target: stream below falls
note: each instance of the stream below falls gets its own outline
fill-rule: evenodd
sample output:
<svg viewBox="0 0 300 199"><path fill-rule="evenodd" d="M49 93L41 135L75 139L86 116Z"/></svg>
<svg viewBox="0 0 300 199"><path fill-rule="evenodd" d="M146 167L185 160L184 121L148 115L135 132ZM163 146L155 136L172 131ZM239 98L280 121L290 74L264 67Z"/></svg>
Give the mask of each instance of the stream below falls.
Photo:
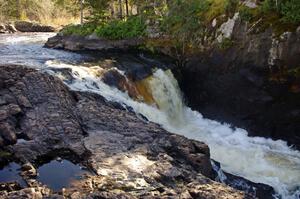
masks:
<svg viewBox="0 0 300 199"><path fill-rule="evenodd" d="M93 92L101 95L110 101L118 102L127 108L130 107L135 112L144 116L149 120L159 124L168 131L185 136L189 138L205 142L210 146L212 160L213 159L221 163L222 169L228 173L243 177L257 183L263 183L272 186L276 192L275 198L290 199L296 199L300 198L300 152L290 148L284 141L268 139L259 137L249 137L246 130L238 128L233 128L228 124L222 124L218 122L204 118L199 112L193 111L185 105L177 82L170 70L154 69L158 66L153 66L153 75L145 79L134 82L127 79L126 73L119 68L112 68L126 79L126 84L131 86L125 86L123 90L107 84L101 79L101 75L110 70L103 66L103 58L101 62L95 61L95 57L87 53L83 53L79 54L70 52L43 48L43 43L54 34L46 33L30 34L0 35L0 64L17 64L26 65L54 75L62 79L72 90L81 91ZM116 62L121 61L112 56L104 61ZM136 55L139 60L143 60L144 56ZM128 55L128 59L133 55Z"/></svg>

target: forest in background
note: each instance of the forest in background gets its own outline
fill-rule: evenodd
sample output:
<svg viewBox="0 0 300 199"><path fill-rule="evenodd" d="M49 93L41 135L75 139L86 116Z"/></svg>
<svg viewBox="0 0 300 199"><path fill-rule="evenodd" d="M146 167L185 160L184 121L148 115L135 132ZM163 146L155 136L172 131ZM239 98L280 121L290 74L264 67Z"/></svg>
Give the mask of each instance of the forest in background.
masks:
<svg viewBox="0 0 300 199"><path fill-rule="evenodd" d="M86 13L85 18L85 23L82 25L70 25L63 29L63 33L67 35L73 34L78 35L86 35L95 34L98 36L114 40L128 38L143 37L152 32L158 32L165 35L173 41L175 46L179 46L179 49L193 48L193 46L201 46L205 45L205 38L209 37L212 33L210 29L214 21L216 22L215 27L219 27L223 23L234 16L238 11L241 20L249 24L249 27L256 26L261 32L271 27L278 36L287 31L295 31L300 24L300 0L110 0L85 0L84 8ZM229 40L224 40L220 46L225 49L233 43Z"/></svg>
<svg viewBox="0 0 300 199"><path fill-rule="evenodd" d="M238 4L242 2L253 2L257 4L261 13L267 15L271 13L278 16L281 21L293 23L300 23L300 0L211 0L127 0L0 0L0 20L28 20L49 23L61 20L65 21L76 18L78 20L80 15L81 3L83 3L83 8L87 21L99 21L115 19L125 19L132 15L143 15L152 18L161 19L166 16L172 16L176 22L184 17L187 20L193 21L198 16L206 12L205 19L209 20L222 14L227 14L235 11L239 11L245 20L249 20L258 12L256 8L254 13L254 11ZM199 21L194 21L198 23Z"/></svg>
<svg viewBox="0 0 300 199"><path fill-rule="evenodd" d="M0 21L15 20L26 20L35 21L49 25L57 25L76 24L67 26L63 31L66 34L70 34L87 35L95 33L99 36L111 39L120 39L147 35L146 27L151 27L170 36L176 40L181 40L176 43L203 43L203 39L207 33L205 32L214 19L218 19L218 25L234 15L234 13L239 12L240 19L254 25L259 20L263 30L271 26L280 34L284 31L295 29L300 23L300 0L83 0L0 0ZM80 21L81 2L83 2L84 25L77 25ZM255 4L255 7L249 6L249 2Z"/></svg>
<svg viewBox="0 0 300 199"><path fill-rule="evenodd" d="M5 22L18 20L31 21L35 21L43 24L59 26L64 25L71 23L78 23L80 14L80 3L76 0L0 0L0 22Z"/></svg>

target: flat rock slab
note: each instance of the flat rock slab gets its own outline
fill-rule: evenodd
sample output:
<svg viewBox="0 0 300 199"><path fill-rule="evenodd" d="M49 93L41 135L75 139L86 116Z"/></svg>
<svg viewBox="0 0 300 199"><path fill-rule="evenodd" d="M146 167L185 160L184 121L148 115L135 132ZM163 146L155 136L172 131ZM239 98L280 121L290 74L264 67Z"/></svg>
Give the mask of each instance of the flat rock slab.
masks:
<svg viewBox="0 0 300 199"><path fill-rule="evenodd" d="M0 66L0 110L6 113L1 115L0 128L0 144L1 150L10 151L12 160L23 163L30 163L35 167L39 167L39 161L44 157L53 157L57 156L74 161L88 167L95 172L95 175L89 175L84 178L73 183L72 186L59 193L55 193L44 185L35 181L32 176L24 176L29 187L15 190L7 185L8 189L1 190L0 195L4 198L60 198L64 196L71 198L196 198L244 198L248 196L225 185L212 181L213 174L208 146L206 144L169 133L156 124L141 120L134 114L118 108L101 97L90 93L71 92L58 78L21 66ZM26 140L21 142L16 142L21 138Z"/></svg>

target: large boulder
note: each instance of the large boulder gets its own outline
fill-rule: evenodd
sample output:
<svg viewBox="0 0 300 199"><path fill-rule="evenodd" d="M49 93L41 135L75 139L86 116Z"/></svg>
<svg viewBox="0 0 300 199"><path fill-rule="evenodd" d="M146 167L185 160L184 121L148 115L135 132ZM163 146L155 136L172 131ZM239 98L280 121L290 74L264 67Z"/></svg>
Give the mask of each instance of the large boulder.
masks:
<svg viewBox="0 0 300 199"><path fill-rule="evenodd" d="M39 23L24 21L16 21L15 23L15 27L18 31L23 32L55 32L55 28L51 26L38 24Z"/></svg>

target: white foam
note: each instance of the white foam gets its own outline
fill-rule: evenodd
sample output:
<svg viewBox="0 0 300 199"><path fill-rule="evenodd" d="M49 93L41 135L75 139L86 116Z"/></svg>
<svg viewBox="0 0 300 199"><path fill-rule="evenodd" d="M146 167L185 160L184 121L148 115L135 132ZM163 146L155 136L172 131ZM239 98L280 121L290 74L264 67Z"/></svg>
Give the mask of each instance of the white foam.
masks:
<svg viewBox="0 0 300 199"><path fill-rule="evenodd" d="M47 41L48 38L54 36L55 36L56 33L18 33L14 34L2 34L0 38L0 44L18 44L23 43L21 44L30 43L41 43Z"/></svg>
<svg viewBox="0 0 300 199"><path fill-rule="evenodd" d="M97 77L96 77L91 69L86 67L57 63L49 61L47 65L53 67L72 69L75 80L69 87L74 90L94 92L103 96L107 99L131 106L135 112L140 113L147 117L151 121L161 124L168 131L183 135L189 138L206 142L210 146L212 158L220 162L224 171L244 177L254 182L267 184L272 186L280 196L280 198L289 199L294 199L299 198L300 176L300 152L288 147L285 141L275 141L268 139L257 137L248 137L247 132L241 128L233 129L228 125L204 118L200 113L193 111L183 104L179 88L175 79L170 71L165 72L161 70L157 70L149 84L151 88L153 96L159 105L160 109L132 100L127 94L120 91L105 84ZM55 73L50 70L49 73Z"/></svg>

